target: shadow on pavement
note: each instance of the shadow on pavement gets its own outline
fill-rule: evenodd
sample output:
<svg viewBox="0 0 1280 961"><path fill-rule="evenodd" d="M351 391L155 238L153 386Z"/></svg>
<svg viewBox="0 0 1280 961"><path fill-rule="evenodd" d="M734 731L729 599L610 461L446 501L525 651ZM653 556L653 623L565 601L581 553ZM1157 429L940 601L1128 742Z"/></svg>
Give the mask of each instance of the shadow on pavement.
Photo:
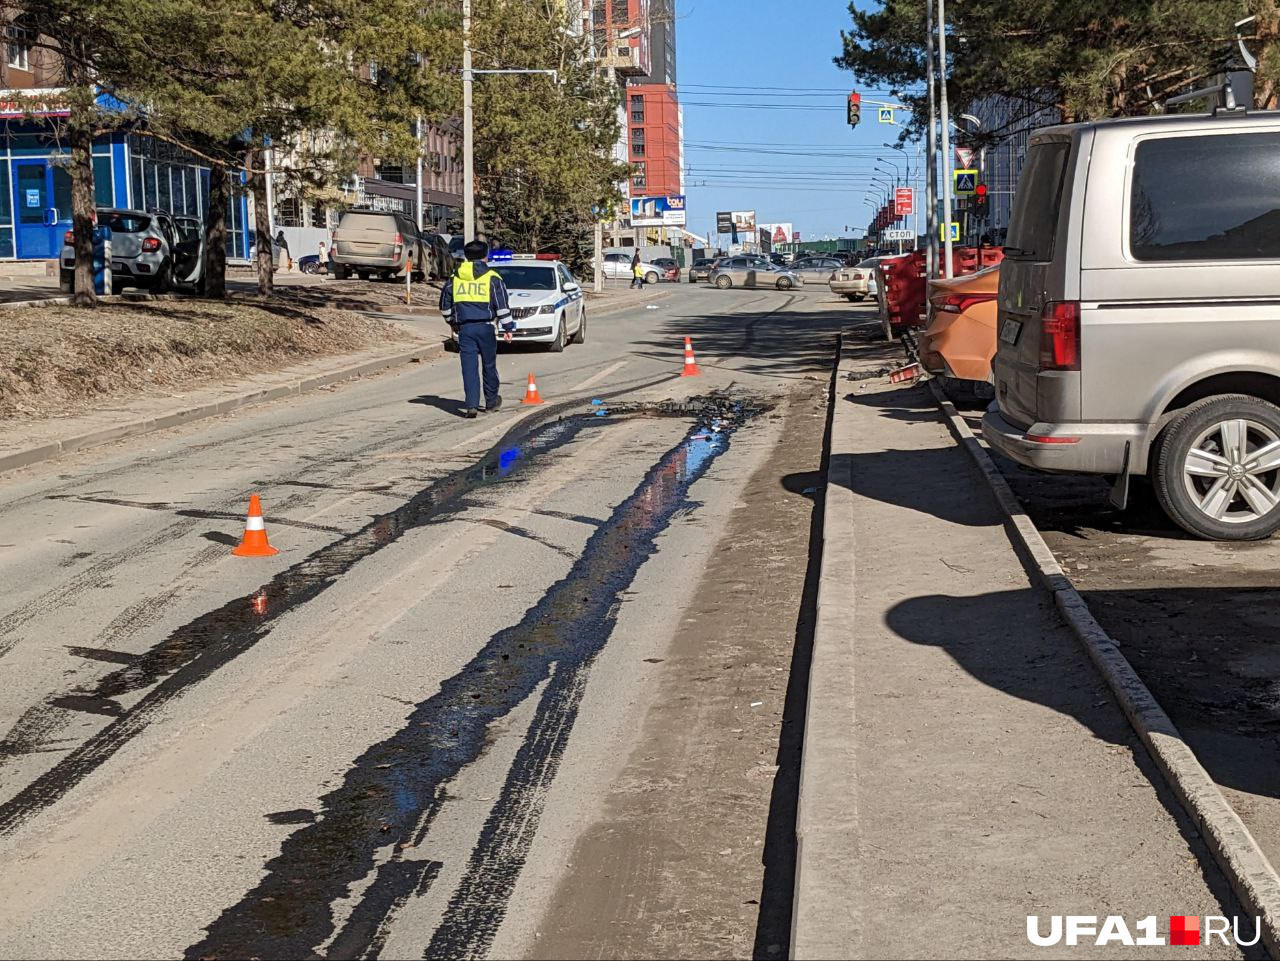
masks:
<svg viewBox="0 0 1280 961"><path fill-rule="evenodd" d="M431 407L462 418L465 413L465 402L454 398L446 398L435 395L424 394L410 399L407 403Z"/></svg>

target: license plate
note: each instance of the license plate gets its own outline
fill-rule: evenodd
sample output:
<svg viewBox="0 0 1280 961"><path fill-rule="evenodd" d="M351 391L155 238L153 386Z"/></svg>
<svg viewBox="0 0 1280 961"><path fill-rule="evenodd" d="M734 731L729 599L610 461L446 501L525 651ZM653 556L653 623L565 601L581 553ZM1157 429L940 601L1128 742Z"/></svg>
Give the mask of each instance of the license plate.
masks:
<svg viewBox="0 0 1280 961"><path fill-rule="evenodd" d="M1004 343L1011 345L1015 345L1018 339L1022 326L1022 322L1014 320L1006 320L1002 326L1000 334L1000 340Z"/></svg>

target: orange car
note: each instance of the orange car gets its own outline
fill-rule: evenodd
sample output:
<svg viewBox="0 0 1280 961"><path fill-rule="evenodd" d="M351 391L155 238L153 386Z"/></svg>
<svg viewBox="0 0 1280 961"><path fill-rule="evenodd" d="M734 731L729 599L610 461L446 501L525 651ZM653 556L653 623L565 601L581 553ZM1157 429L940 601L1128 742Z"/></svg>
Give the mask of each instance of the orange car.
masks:
<svg viewBox="0 0 1280 961"><path fill-rule="evenodd" d="M925 370L967 380L988 382L991 378L991 363L997 348L997 297L1000 269L997 265L974 273L929 282L929 298L933 308L933 319L919 338L920 358Z"/></svg>

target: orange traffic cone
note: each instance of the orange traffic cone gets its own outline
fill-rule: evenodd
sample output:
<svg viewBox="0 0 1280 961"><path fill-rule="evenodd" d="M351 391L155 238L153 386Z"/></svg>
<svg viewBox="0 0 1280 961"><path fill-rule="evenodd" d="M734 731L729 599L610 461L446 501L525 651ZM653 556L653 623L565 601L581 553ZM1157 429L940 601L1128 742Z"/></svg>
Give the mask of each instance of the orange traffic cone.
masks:
<svg viewBox="0 0 1280 961"><path fill-rule="evenodd" d="M530 373L528 376L528 382L526 394L522 401L522 405L536 405L544 403L538 391L534 374Z"/></svg>
<svg viewBox="0 0 1280 961"><path fill-rule="evenodd" d="M259 557L272 556L280 552L270 545L266 535L259 496L253 493L250 499L245 531L240 544L231 551L233 555L245 557Z"/></svg>
<svg viewBox="0 0 1280 961"><path fill-rule="evenodd" d="M691 341L691 337L686 336L684 352L685 358L681 376L699 376L701 372L696 363Z"/></svg>

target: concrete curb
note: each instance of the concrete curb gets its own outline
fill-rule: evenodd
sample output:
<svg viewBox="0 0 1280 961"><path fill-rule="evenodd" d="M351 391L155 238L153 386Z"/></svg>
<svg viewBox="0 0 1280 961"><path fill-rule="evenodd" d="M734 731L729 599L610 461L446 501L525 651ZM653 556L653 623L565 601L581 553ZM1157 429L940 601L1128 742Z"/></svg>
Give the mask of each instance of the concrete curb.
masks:
<svg viewBox="0 0 1280 961"><path fill-rule="evenodd" d="M853 895L857 880L856 859L851 855L858 817L852 794L838 796L819 790L819 781L853 784L857 772L852 731L854 716L854 642L856 631L853 597L856 559L853 554L855 505L852 459L847 454L855 448L857 439L851 427L835 415L837 386L846 366L842 338L833 374L828 412L828 456L818 593L797 805L796 832L797 839L790 956L794 959L848 957L850 948L850 930L856 923Z"/></svg>
<svg viewBox="0 0 1280 961"><path fill-rule="evenodd" d="M643 300L638 298L634 301L627 303L604 304L596 307L588 300L587 306L588 310L588 319L635 308L643 309L646 303L667 298L674 293L673 289L654 291L651 296ZM678 284L670 284L669 287L678 287Z"/></svg>
<svg viewBox="0 0 1280 961"><path fill-rule="evenodd" d="M1280 958L1280 877L1263 851L1157 701L1114 642L1098 622L1032 522L986 450L935 381L930 380L929 387L955 435L985 477L1011 527L1013 540L1051 595L1062 617L1078 636L1172 790L1205 839L1214 858L1246 910L1261 919L1263 940L1271 956Z"/></svg>
<svg viewBox="0 0 1280 961"><path fill-rule="evenodd" d="M88 432L36 447L0 456L0 473L28 466L65 453L95 446L114 440L136 436L189 423L229 412L256 403L299 395L331 384L414 362L426 363L442 357L446 352L443 344L418 348L272 387L257 390L201 405Z"/></svg>

